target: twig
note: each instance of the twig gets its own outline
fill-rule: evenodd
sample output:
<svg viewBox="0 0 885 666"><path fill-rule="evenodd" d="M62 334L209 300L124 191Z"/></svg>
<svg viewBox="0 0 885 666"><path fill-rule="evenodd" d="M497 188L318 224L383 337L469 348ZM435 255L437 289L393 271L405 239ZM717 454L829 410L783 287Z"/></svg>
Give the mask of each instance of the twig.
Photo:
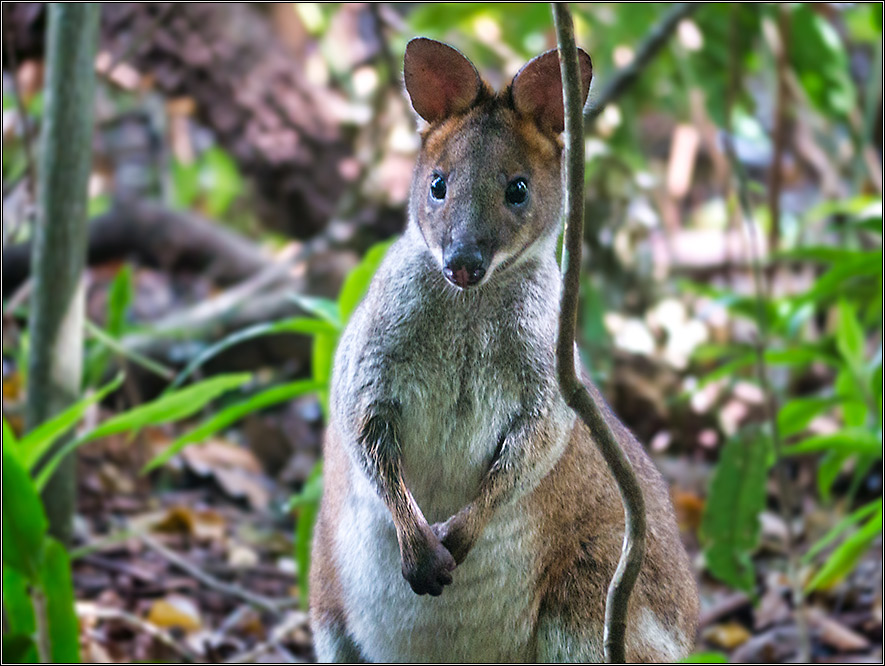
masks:
<svg viewBox="0 0 885 666"><path fill-rule="evenodd" d="M566 3L552 3L559 51L565 111L566 150L565 155L565 197L566 225L563 246L563 288L557 354L557 371L561 391L566 402L580 417L588 427L618 486L625 509L625 531L621 557L608 589L605 614L604 642L606 662L623 664L626 660L626 622L629 599L641 568L645 553L646 519L643 493L631 466L599 408L577 376L575 370L574 345L578 305L583 232L584 198L584 145L581 106L580 76L571 15Z"/></svg>
<svg viewBox="0 0 885 666"><path fill-rule="evenodd" d="M224 663L252 663L272 649L282 650L280 643L291 631L300 626L307 624L308 620L306 613L299 611L291 611L279 624L274 627L268 640L258 644L252 648L229 659ZM286 651L286 657L290 660L289 663L299 663L303 662Z"/></svg>
<svg viewBox="0 0 885 666"><path fill-rule="evenodd" d="M656 25L651 28L640 44L632 61L626 66L618 70L607 82L598 95L592 95L584 114L584 122L591 123L600 115L607 105L618 98L634 84L643 70L661 49L679 22L700 8L704 3L687 3L678 3L671 7Z"/></svg>
<svg viewBox="0 0 885 666"><path fill-rule="evenodd" d="M255 607L278 616L285 608L297 605L297 601L293 599L274 600L248 591L236 585L222 581L208 574L147 534L142 534L141 539L143 543L166 559L175 566L184 571L205 585L229 596L237 597Z"/></svg>
<svg viewBox="0 0 885 666"><path fill-rule="evenodd" d="M771 438L775 457L774 468L778 489L780 514L785 525L784 548L787 555L787 574L791 585L798 637L800 662L808 662L810 658L810 644L808 630L803 611L804 599L799 573L799 565L795 550L795 537L792 520L793 499L796 495L784 463L783 449L777 419L779 409L777 399L769 380L765 352L769 345L769 331L764 299L767 292L757 242L757 230L749 199L748 179L742 165L737 158L731 136L726 134L724 138L726 152L737 181L737 194L748 241L748 252L753 275L758 333L754 345L756 374L765 398L764 403L765 417L771 428Z"/></svg>
<svg viewBox="0 0 885 666"><path fill-rule="evenodd" d="M77 615L81 617L90 617L101 620L120 621L150 636L170 649L187 663L194 663L202 660L196 655L185 646L175 640L169 633L153 624L131 613L120 609L100 607L88 602L77 602L76 607Z"/></svg>

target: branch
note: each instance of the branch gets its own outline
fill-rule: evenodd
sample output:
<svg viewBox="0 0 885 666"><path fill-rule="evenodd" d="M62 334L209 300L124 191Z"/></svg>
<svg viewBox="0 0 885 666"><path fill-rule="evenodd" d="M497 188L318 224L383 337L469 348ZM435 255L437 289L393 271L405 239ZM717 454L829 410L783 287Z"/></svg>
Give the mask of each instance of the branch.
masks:
<svg viewBox="0 0 885 666"><path fill-rule="evenodd" d="M618 486L625 509L625 525L624 542L620 560L609 587L606 601L604 639L606 662L623 664L626 660L625 640L628 602L641 568L645 553L646 517L643 493L631 466L599 408L576 375L574 354L582 247L584 204L584 147L579 68L571 15L566 3L552 3L559 50L565 112L566 151L565 156L565 195L566 225L563 246L563 268L564 274L557 353L557 369L560 388L567 403L587 425Z"/></svg>
<svg viewBox="0 0 885 666"><path fill-rule="evenodd" d="M87 262L92 265L123 258L131 255L148 265L172 268L185 267L197 271L208 271L214 279L223 284L230 284L248 278L267 266L269 257L256 243L241 235L190 212L172 210L148 201L127 200L118 202L107 212L91 220L88 227ZM7 297L24 281L32 270L30 242L3 248L3 294Z"/></svg>
<svg viewBox="0 0 885 666"><path fill-rule="evenodd" d="M616 71L602 89L598 95L592 96L584 112L584 120L590 124L599 116L608 104L613 102L634 84L643 70L658 53L680 21L701 7L704 3L686 3L676 3L647 34L637 49L635 56L630 64Z"/></svg>

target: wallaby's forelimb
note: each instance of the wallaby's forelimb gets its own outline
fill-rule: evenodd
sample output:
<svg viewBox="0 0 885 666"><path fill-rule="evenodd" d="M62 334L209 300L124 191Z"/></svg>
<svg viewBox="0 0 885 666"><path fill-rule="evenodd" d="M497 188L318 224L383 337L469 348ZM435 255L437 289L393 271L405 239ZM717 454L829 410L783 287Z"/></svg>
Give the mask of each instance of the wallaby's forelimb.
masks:
<svg viewBox="0 0 885 666"><path fill-rule="evenodd" d="M359 429L359 441L363 467L391 514L395 528L400 551L403 575L417 594L441 595L443 586L451 583L455 562L428 524L417 503L403 480L401 465L401 454L397 429L399 418L397 406L377 403L367 410Z"/></svg>
<svg viewBox="0 0 885 666"><path fill-rule="evenodd" d="M599 408L577 376L575 370L574 347L582 252L584 201L584 146L579 64L572 19L568 6L563 3L552 3L559 50L565 113L565 196L566 226L563 244L563 264L564 280L557 354L559 382L565 401L585 422L617 483L625 509L625 530L622 554L608 590L605 615L604 644L606 662L623 664L626 660L626 631L628 602L642 566L646 548L646 517L644 497L636 475Z"/></svg>

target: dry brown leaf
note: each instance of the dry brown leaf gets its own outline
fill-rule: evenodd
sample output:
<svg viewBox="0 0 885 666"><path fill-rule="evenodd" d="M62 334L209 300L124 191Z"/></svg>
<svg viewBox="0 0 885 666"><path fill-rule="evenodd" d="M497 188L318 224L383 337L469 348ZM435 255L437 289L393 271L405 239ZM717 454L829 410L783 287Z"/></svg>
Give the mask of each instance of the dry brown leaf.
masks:
<svg viewBox="0 0 885 666"><path fill-rule="evenodd" d="M171 595L163 599L156 600L152 605L148 614L147 620L156 626L164 628L178 627L187 632L201 630L202 624L199 611L195 603L190 598L179 595Z"/></svg>
<svg viewBox="0 0 885 666"><path fill-rule="evenodd" d="M246 498L253 509L262 510L266 508L270 500L270 495L259 477L239 469L216 469L213 476L225 492L232 497L239 499Z"/></svg>
<svg viewBox="0 0 885 666"><path fill-rule="evenodd" d="M225 518L219 513L210 509L195 510L185 506L173 506L161 518L152 524L152 531L168 533L186 533L201 541L224 540L227 532L227 526Z"/></svg>
<svg viewBox="0 0 885 666"><path fill-rule="evenodd" d="M680 530L687 532L696 532L700 525L705 503L703 499L697 494L693 492L681 490L675 487L671 489L671 498L676 512Z"/></svg>
<svg viewBox="0 0 885 666"><path fill-rule="evenodd" d="M193 471L200 475L207 475L219 468L226 469L238 469L257 474L261 473L261 465L251 451L235 444L218 439L213 439L202 444L188 447L181 452L182 457Z"/></svg>
<svg viewBox="0 0 885 666"><path fill-rule="evenodd" d="M823 643L844 652L861 651L870 648L870 643L867 638L851 629L818 608L812 608L807 610L807 618L811 626L816 630L819 640Z"/></svg>
<svg viewBox="0 0 885 666"><path fill-rule="evenodd" d="M707 641L716 646L727 650L731 650L741 645L751 638L751 633L742 625L736 622L728 622L721 624L715 625L706 632L704 636Z"/></svg>

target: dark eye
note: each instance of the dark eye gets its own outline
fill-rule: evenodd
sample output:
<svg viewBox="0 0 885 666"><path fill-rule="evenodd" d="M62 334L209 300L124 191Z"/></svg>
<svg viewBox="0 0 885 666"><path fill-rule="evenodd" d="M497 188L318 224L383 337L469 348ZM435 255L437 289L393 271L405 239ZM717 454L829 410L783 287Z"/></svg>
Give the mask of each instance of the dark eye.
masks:
<svg viewBox="0 0 885 666"><path fill-rule="evenodd" d="M438 175L434 175L431 181L430 188L431 196L437 200L442 200L445 198L447 190L446 183L443 177Z"/></svg>
<svg viewBox="0 0 885 666"><path fill-rule="evenodd" d="M518 178L511 181L507 186L505 195L507 203L513 205L519 205L526 202L528 194L528 184L524 178Z"/></svg>

